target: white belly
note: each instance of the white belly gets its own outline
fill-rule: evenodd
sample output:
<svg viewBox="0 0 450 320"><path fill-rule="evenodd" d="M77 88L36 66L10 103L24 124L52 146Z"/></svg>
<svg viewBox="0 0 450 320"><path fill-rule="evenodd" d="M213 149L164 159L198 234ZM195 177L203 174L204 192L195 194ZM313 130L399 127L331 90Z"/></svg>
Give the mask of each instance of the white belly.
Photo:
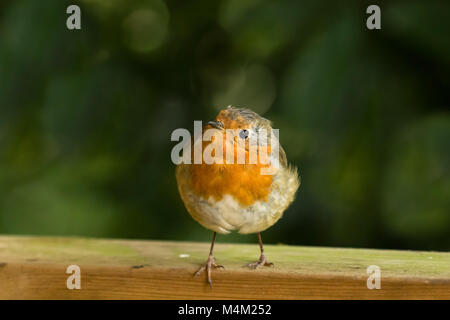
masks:
<svg viewBox="0 0 450 320"><path fill-rule="evenodd" d="M217 201L212 197L205 199L192 193L185 183L178 181L179 185L180 193L188 211L194 219L206 228L221 233L228 233L234 230L244 234L260 232L270 227L280 219L284 211L294 199L295 193L298 188L299 184L297 173L293 170L288 168L280 167L279 172L274 176L269 196L267 201L258 201L251 205L243 208L231 195L224 195L220 201ZM188 170L184 165L180 170Z"/></svg>

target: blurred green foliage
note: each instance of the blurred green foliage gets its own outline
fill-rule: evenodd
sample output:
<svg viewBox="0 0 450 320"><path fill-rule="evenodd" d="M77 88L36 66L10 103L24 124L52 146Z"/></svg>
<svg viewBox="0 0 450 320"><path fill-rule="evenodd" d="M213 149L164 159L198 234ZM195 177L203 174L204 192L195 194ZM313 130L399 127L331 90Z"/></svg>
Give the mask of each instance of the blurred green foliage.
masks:
<svg viewBox="0 0 450 320"><path fill-rule="evenodd" d="M211 235L189 217L178 195L170 153L172 146L170 135L175 128L193 128L193 120L210 120L222 106L231 105L251 108L273 120L290 161L299 167L302 183L295 202L276 225L264 233L265 242L311 245L448 250L450 245L450 116L448 111L450 90L450 1L381 1L382 30L368 31L366 25L366 2L238 0L207 1L117 0L43 1L15 0L0 2L0 232L6 234L34 234L208 241ZM70 32L66 27L66 7L78 3L82 12L82 30ZM254 237L232 234L218 241L254 242Z"/></svg>

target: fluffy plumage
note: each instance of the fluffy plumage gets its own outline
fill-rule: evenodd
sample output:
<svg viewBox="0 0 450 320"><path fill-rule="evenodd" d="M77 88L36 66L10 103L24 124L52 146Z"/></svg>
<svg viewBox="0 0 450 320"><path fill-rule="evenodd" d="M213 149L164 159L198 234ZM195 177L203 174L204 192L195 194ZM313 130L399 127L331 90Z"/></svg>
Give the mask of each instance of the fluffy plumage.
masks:
<svg viewBox="0 0 450 320"><path fill-rule="evenodd" d="M284 150L279 146L279 168L274 175L261 175L261 168L270 166L259 162L255 164L248 164L248 149L245 150L246 164L226 164L224 158L224 164L179 164L176 169L176 175L179 191L187 210L194 219L206 228L219 233L228 233L234 229L241 233L253 233L260 232L270 227L280 219L283 213L293 200L300 183L296 168L288 165ZM263 129L268 132L272 130L270 121L250 110L230 107L219 113L215 120L223 125L224 129L244 129L256 134ZM229 146L231 142L233 148L237 148L235 141L225 141L225 135L223 135L224 145ZM210 124L206 125L205 129L211 128ZM269 153L271 146L267 146Z"/></svg>

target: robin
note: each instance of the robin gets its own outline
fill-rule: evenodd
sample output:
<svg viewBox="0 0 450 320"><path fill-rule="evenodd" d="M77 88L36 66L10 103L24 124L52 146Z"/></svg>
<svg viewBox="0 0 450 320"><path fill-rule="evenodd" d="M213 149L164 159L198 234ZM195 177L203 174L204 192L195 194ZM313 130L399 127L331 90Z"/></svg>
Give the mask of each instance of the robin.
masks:
<svg viewBox="0 0 450 320"><path fill-rule="evenodd" d="M200 224L213 232L209 255L205 265L200 267L195 276L206 270L208 282L212 288L211 269L224 267L216 263L213 252L216 233L227 234L234 230L242 234L256 233L258 238L261 253L258 261L247 266L255 269L261 266L274 266L266 258L264 254L261 232L269 228L279 220L283 213L292 202L300 183L296 168L288 165L286 155L282 147L278 144L278 152L274 156L271 152L273 147L268 139L260 139L262 133L272 133L271 122L251 110L238 108L230 106L220 112L215 119L204 126L202 130L213 130L218 134L222 133L224 152L211 155L224 158L208 164L203 160L199 163L188 164L184 163L179 164L176 169L176 178L180 195L189 214ZM226 161L226 152L234 152L232 160L236 160L239 152L245 155L245 163ZM253 163L249 162L251 150L256 150L258 155ZM211 141L201 141L204 148L217 138L216 134ZM238 131L236 135L225 134L228 129ZM270 174L263 173L261 169L273 169ZM260 154L269 154L269 160L263 158Z"/></svg>

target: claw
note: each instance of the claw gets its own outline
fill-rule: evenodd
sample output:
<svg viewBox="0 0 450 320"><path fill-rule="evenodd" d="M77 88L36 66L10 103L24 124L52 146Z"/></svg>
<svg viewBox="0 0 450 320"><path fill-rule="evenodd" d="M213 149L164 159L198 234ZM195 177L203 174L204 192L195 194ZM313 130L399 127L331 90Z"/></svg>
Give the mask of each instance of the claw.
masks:
<svg viewBox="0 0 450 320"><path fill-rule="evenodd" d="M216 264L215 259L212 255L210 255L206 263L198 269L194 275L194 277L198 276L201 273L206 270L207 274L207 280L212 290L212 285L211 272L212 268L216 269L219 268L224 269L224 266Z"/></svg>
<svg viewBox="0 0 450 320"><path fill-rule="evenodd" d="M251 263L247 264L247 267L254 269L255 269L261 266L272 266L273 268L274 264L272 263L267 261L265 256L263 255L265 254L261 254L259 261L255 262L256 263Z"/></svg>

